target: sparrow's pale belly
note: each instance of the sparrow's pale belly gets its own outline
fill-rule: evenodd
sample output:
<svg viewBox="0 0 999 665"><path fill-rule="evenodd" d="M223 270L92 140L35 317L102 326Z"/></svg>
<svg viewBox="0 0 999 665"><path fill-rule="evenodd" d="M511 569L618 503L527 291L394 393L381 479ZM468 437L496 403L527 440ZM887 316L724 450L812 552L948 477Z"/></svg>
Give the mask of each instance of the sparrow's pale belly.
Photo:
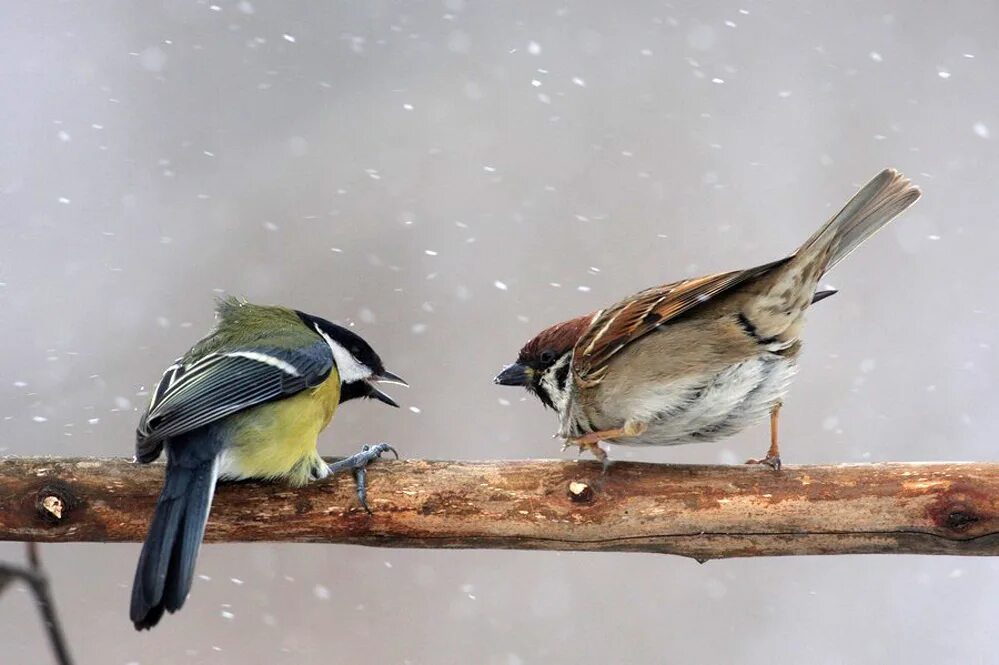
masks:
<svg viewBox="0 0 999 665"><path fill-rule="evenodd" d="M616 445L675 445L716 440L730 435L765 418L786 393L796 369L794 359L770 353L766 353L730 366L719 373L687 379L661 386L634 403L630 417L650 424L642 436L613 440Z"/></svg>

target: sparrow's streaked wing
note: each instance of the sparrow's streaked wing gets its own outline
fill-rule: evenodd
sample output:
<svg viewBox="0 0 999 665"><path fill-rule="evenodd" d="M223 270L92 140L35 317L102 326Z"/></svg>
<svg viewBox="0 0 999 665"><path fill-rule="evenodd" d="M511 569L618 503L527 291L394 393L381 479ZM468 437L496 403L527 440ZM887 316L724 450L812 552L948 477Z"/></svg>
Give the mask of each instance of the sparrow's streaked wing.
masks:
<svg viewBox="0 0 999 665"><path fill-rule="evenodd" d="M786 258L750 269L716 274L677 282L644 290L599 313L574 348L572 364L573 374L578 385L586 387L596 385L602 379L613 356L629 344L695 307L747 281L760 276L790 260Z"/></svg>

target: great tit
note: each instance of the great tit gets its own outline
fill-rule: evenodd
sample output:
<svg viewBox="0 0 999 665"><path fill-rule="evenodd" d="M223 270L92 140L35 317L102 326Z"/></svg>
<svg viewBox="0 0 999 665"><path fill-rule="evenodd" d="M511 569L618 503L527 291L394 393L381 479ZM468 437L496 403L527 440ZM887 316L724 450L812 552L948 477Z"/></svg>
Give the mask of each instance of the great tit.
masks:
<svg viewBox="0 0 999 665"><path fill-rule="evenodd" d="M181 608L189 591L217 479L281 479L296 487L345 468L354 471L360 503L366 509L364 467L387 451L396 452L386 443L363 447L360 453L328 465L317 452L317 436L328 425L340 403L357 398L372 398L397 408L398 404L377 387L377 383L409 384L387 370L374 350L357 334L323 319L286 307L257 305L229 297L218 302L216 327L164 372L137 427L136 458L139 463L151 463L166 449L166 477L139 560L132 589L130 617L138 631L156 625L165 611L174 612Z"/></svg>

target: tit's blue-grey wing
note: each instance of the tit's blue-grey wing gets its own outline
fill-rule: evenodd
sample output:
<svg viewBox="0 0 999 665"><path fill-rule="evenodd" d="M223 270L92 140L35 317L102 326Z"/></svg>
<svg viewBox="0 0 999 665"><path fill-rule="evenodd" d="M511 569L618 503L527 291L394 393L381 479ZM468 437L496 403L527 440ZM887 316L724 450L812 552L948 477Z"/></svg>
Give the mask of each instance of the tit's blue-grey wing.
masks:
<svg viewBox="0 0 999 665"><path fill-rule="evenodd" d="M185 364L181 359L169 367L153 391L150 403L137 428L136 456L140 462L150 462L158 456L166 439L199 428L250 407L294 394L323 382L334 368L334 362L330 346L317 336L315 342L305 346L289 349L264 346L250 346L210 353Z"/></svg>

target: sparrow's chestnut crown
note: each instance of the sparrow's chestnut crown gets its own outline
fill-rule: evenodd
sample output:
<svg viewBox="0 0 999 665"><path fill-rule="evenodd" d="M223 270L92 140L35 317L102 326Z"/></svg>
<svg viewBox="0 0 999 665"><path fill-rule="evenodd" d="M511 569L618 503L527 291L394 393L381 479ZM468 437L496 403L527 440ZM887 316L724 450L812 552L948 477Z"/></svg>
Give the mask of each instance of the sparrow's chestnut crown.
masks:
<svg viewBox="0 0 999 665"><path fill-rule="evenodd" d="M517 362L539 370L543 370L551 365L566 353L570 352L589 326L593 318L591 313L568 321L555 324L542 331L523 346L518 355Z"/></svg>

